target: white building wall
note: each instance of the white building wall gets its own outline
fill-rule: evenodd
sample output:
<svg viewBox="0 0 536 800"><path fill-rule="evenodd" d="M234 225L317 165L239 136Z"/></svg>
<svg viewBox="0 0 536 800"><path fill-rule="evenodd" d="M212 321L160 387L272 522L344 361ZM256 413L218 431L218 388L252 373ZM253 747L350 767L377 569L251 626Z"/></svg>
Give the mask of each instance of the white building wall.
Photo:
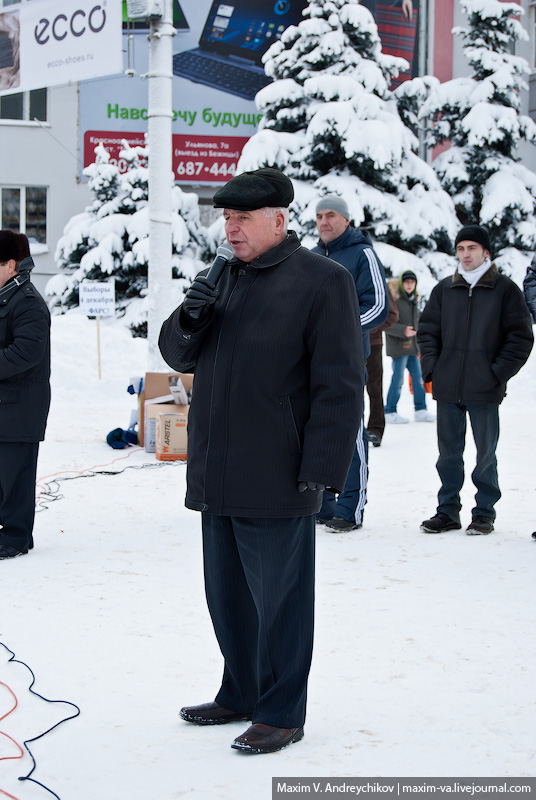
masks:
<svg viewBox="0 0 536 800"><path fill-rule="evenodd" d="M87 184L80 183L77 178L78 168L78 86L74 85L48 89L47 123L0 119L0 186L47 186L47 239L45 248L40 245L37 253L32 253L36 265L32 278L39 291L43 291L49 277L57 272L54 260L54 252L65 225L71 216L84 210L90 199Z"/></svg>

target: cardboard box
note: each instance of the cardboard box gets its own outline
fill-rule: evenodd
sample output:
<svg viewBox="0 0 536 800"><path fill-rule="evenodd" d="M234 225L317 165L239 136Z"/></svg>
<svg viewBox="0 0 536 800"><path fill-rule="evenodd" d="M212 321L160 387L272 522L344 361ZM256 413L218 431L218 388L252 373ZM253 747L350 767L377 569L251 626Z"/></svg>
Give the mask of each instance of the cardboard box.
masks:
<svg viewBox="0 0 536 800"><path fill-rule="evenodd" d="M189 406L185 406L185 413L178 413L174 411L161 410L157 413L156 420L155 449L156 459L162 461L187 460L187 419Z"/></svg>
<svg viewBox="0 0 536 800"><path fill-rule="evenodd" d="M170 388L170 382L179 377L187 393L191 390L194 376L190 374L174 373L152 373L145 374L144 391L138 395L138 445L145 446L146 452L155 452L156 416L158 409L154 406L173 403L173 411L184 411L184 406L174 404Z"/></svg>

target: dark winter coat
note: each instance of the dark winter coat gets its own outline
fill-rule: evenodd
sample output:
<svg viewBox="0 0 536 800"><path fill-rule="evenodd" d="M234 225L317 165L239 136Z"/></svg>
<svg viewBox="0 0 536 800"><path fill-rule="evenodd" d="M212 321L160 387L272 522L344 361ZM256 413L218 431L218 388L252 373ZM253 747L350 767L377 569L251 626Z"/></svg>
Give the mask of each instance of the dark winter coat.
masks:
<svg viewBox="0 0 536 800"><path fill-rule="evenodd" d="M534 323L536 324L536 262L534 258L532 263L528 268L523 284L524 295Z"/></svg>
<svg viewBox="0 0 536 800"><path fill-rule="evenodd" d="M46 303L33 285L28 281L19 286L0 295L0 442L34 442L43 441L50 402L50 314ZM11 286L11 282L3 288Z"/></svg>
<svg viewBox="0 0 536 800"><path fill-rule="evenodd" d="M401 286L399 277L389 281L389 289L395 299L399 313L399 320L386 333L386 355L396 358L407 355L417 355L419 351L416 336L407 337L404 332L409 325L417 331L420 314L419 309L420 296L416 290L411 299Z"/></svg>
<svg viewBox="0 0 536 800"><path fill-rule="evenodd" d="M442 280L435 286L420 318L418 334L423 381L432 381L433 395L437 400L449 402L474 403L481 402L500 403L505 396L507 381L520 370L530 354L533 338L530 317L522 292L514 282L500 273L493 264L472 290L459 273Z"/></svg>
<svg viewBox="0 0 536 800"><path fill-rule="evenodd" d="M163 357L174 370L195 373L188 424L187 507L220 515L255 517L293 517L313 514L320 508L321 492L298 492L298 481L311 481L342 490L355 446L355 440L362 412L361 401L365 376L358 305L350 274L338 265L303 248L291 232L285 240L247 265L233 258L218 285L219 293L211 320L198 331L189 330L178 308L163 325L159 342Z"/></svg>
<svg viewBox="0 0 536 800"><path fill-rule="evenodd" d="M326 256L344 266L351 274L354 279L358 297L365 358L369 356L370 350L369 331L377 327L387 319L389 306L386 288L386 281L384 269L372 246L372 242L368 234L350 225L341 236L325 245L320 239L318 244L312 251Z"/></svg>

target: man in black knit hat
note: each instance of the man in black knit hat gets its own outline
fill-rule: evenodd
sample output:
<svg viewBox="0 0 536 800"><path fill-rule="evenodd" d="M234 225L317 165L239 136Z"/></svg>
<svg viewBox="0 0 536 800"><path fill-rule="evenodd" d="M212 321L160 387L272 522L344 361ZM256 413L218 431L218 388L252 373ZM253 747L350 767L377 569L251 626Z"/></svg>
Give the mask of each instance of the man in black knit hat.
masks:
<svg viewBox="0 0 536 800"><path fill-rule="evenodd" d="M238 175L215 193L214 206L223 209L226 236L234 254L216 287L204 271L191 285L181 306L164 323L160 337L160 350L171 368L195 374L188 426L187 507L202 512L203 546L207 603L224 661L223 681L214 701L181 709L181 718L188 722L205 726L249 720L254 724L230 745L246 753L272 753L302 739L313 638L315 519L325 487L344 488L359 423L364 379L364 363L357 297L352 276L342 265L302 248L295 234L287 230L288 207L293 198L293 183L278 170L267 168Z"/></svg>
<svg viewBox="0 0 536 800"><path fill-rule="evenodd" d="M33 546L33 531L35 508L35 480L39 442L43 440L50 402L50 315L46 304L29 279L29 273L33 266L27 235L9 230L0 230L0 526L0 561L27 554Z"/></svg>
<svg viewBox="0 0 536 800"><path fill-rule="evenodd" d="M460 230L455 241L456 254L460 263L454 275L440 281L434 288L420 319L417 337L420 350L423 380L432 382L433 395L437 401L437 429L439 452L437 468L441 481L436 515L421 524L426 533L436 533L460 529L460 493L464 479L463 453L465 445L466 419L469 415L477 452L476 465L471 477L477 489L471 522L466 531L470 535L492 533L496 514L494 507L501 495L498 481L496 451L499 433L499 405L505 396L507 381L519 371L529 356L533 342L530 316L521 290L514 282L501 273L491 261L491 245L488 230L478 225L468 225Z"/></svg>

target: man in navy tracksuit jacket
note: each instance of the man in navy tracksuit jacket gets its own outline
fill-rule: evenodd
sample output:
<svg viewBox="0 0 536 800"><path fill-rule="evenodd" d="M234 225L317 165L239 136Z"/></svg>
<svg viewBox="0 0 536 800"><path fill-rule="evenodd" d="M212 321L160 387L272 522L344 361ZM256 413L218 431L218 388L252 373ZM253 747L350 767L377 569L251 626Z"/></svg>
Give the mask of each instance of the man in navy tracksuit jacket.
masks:
<svg viewBox="0 0 536 800"><path fill-rule="evenodd" d="M370 353L370 331L383 323L387 318L389 306L384 269L373 248L370 235L350 225L350 214L345 200L337 195L327 195L318 202L316 208L316 221L320 239L313 252L327 256L344 266L353 276L358 295L365 361ZM337 531L355 530L362 526L364 507L367 500L368 458L368 443L362 418L357 437L354 455L343 492L336 498L333 492L325 490L322 507L316 520L325 522L329 529Z"/></svg>

